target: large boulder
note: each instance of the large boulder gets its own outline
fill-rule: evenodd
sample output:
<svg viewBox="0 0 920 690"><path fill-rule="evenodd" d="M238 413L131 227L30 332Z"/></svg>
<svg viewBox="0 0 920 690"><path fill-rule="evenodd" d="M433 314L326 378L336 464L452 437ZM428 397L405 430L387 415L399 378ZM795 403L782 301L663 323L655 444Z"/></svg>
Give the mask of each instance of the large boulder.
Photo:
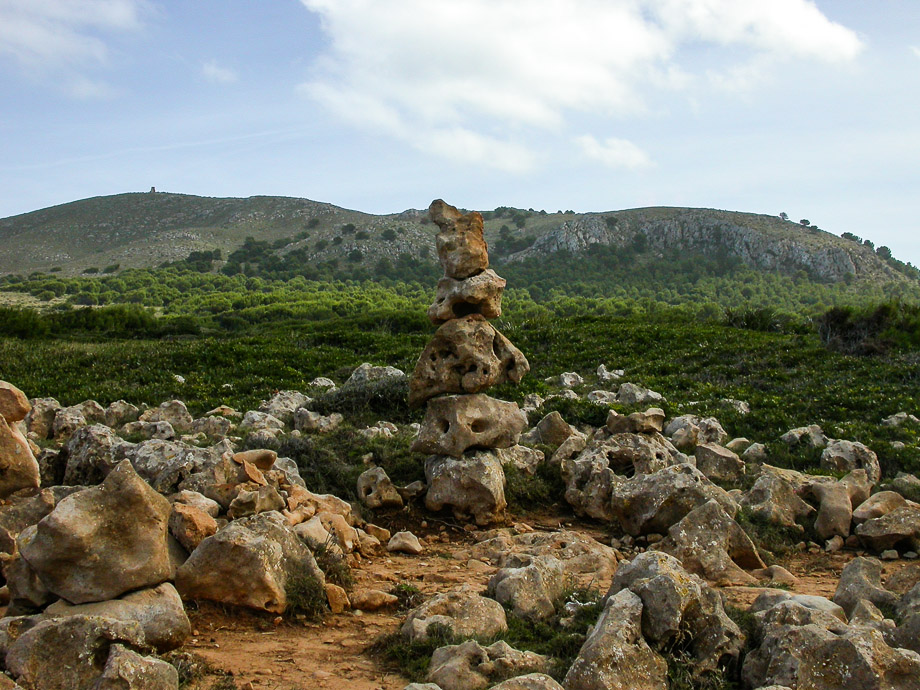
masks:
<svg viewBox="0 0 920 690"><path fill-rule="evenodd" d="M836 635L823 626L816 624L804 625L776 625L765 631L760 645L746 655L742 669L742 679L746 687L755 688L763 688L774 685L795 688L799 687L798 682L800 666L806 662L804 658L808 648L820 646L824 642L836 639ZM844 684L840 688L857 687Z"/></svg>
<svg viewBox="0 0 920 690"><path fill-rule="evenodd" d="M756 547L738 523L728 516L717 501L712 500L694 509L669 529L667 537L656 545L657 549L675 556L689 572L696 574L717 585L743 585L756 583L756 578L744 571L765 568Z"/></svg>
<svg viewBox="0 0 920 690"><path fill-rule="evenodd" d="M653 533L664 533L693 509L711 500L716 500L732 519L739 508L730 495L706 478L701 472L691 465L681 464L668 467L651 474L635 476L627 481L615 485L611 498L612 513L626 533L635 536Z"/></svg>
<svg viewBox="0 0 920 690"><path fill-rule="evenodd" d="M621 565L607 594L608 599L624 590L630 590L642 600L642 635L657 650L669 649L675 642L686 638L694 675L712 671L738 658L744 645L744 636L738 627L725 613L720 595L699 578L687 572L675 558L661 552L646 552Z"/></svg>
<svg viewBox="0 0 920 690"><path fill-rule="evenodd" d="M158 585L170 576L171 568L169 556L167 525L170 513L170 503L139 477L129 462L123 461L110 472L102 484L70 495L60 501L51 513L19 536L19 552L50 591L72 603L84 603L112 599L128 591Z"/></svg>
<svg viewBox="0 0 920 690"><path fill-rule="evenodd" d="M31 404L25 394L17 387L10 383L0 380L0 417L3 417L10 425L25 419L31 410Z"/></svg>
<svg viewBox="0 0 920 690"><path fill-rule="evenodd" d="M102 675L114 645L118 644L136 649L146 649L143 631L138 623L121 621L98 616L77 615L58 619L43 620L23 631L7 631L6 667L24 688L39 690L79 690L93 688L96 680Z"/></svg>
<svg viewBox="0 0 920 690"><path fill-rule="evenodd" d="M425 463L425 472L428 489L425 498L425 506L432 511L438 511L450 506L457 519L464 520L472 519L479 525L485 525L501 520L506 504L504 492L505 478L501 463L494 452L478 451L458 459L448 456L430 456Z"/></svg>
<svg viewBox="0 0 920 690"><path fill-rule="evenodd" d="M798 688L820 690L837 690L843 688L864 688L874 690L920 690L920 654L904 649L892 648L887 645L881 632L870 628L860 626L851 629L842 635L822 640L805 647L797 673Z"/></svg>
<svg viewBox="0 0 920 690"><path fill-rule="evenodd" d="M191 627L181 599L174 586L167 582L154 588L135 591L116 599L100 602L76 605L60 600L47 607L42 614L42 618L63 618L75 616L98 616L125 622L137 622L144 634L145 643L160 652L164 652L181 647L191 635Z"/></svg>
<svg viewBox="0 0 920 690"><path fill-rule="evenodd" d="M603 610L593 630L583 645L576 659L568 671L563 682L566 690L668 690L668 669L666 661L649 647L642 634L643 600L627 588L607 599Z"/></svg>
<svg viewBox="0 0 920 690"><path fill-rule="evenodd" d="M459 281L446 275L438 281L436 299L427 312L429 320L436 325L474 313L479 314L488 319L501 317L501 300L506 281L489 268L481 273Z"/></svg>
<svg viewBox="0 0 920 690"><path fill-rule="evenodd" d="M109 427L99 424L95 424L78 428L64 445L64 455L66 459L63 481L64 485L77 486L87 486L101 483L112 469L118 464L117 452L124 443Z"/></svg>
<svg viewBox="0 0 920 690"><path fill-rule="evenodd" d="M696 467L708 478L715 481L730 482L739 482L744 476L745 464L737 454L726 448L714 443L704 443L697 446L694 452L696 461Z"/></svg>
<svg viewBox="0 0 920 690"><path fill-rule="evenodd" d="M449 321L440 326L422 353L409 382L409 404L416 407L436 395L447 393L461 394L481 392L494 385L506 382L518 383L529 370L529 364L523 354L480 315L475 314Z"/></svg>
<svg viewBox="0 0 920 690"><path fill-rule="evenodd" d="M266 512L251 517L235 520L212 536L205 539L176 572L176 587L184 598L203 599L277 613L283 613L287 606L287 584L297 578L313 578L322 590L325 580L308 547L291 529L284 518L278 512Z"/></svg>
<svg viewBox="0 0 920 690"><path fill-rule="evenodd" d="M564 563L551 556L540 556L530 559L529 563L520 567L508 567L500 569L488 582L488 594L504 606L510 607L517 617L531 620L540 620L547 619L555 613L555 603L563 594L566 587Z"/></svg>
<svg viewBox="0 0 920 690"><path fill-rule="evenodd" d="M516 444L527 425L527 415L521 411L516 403L498 400L484 394L439 397L429 401L419 434L411 447L412 452L460 457L470 448L508 448Z"/></svg>
<svg viewBox="0 0 920 690"><path fill-rule="evenodd" d="M886 608L893 608L898 600L897 595L882 586L882 564L877 560L872 558L858 557L848 563L842 570L837 588L833 597L833 601L841 606L849 617L860 601L867 600L879 607Z"/></svg>
<svg viewBox="0 0 920 690"><path fill-rule="evenodd" d="M169 663L155 657L146 657L119 644L113 644L102 673L91 690L179 690L179 675L177 669Z"/></svg>
<svg viewBox="0 0 920 690"><path fill-rule="evenodd" d="M482 596L468 585L456 590L437 594L419 606L409 612L401 628L401 635L408 640L413 642L425 640L433 630L428 630L433 626L443 626L455 637L460 638L476 637L481 638L493 637L507 631L508 627L504 608L497 601Z"/></svg>
<svg viewBox="0 0 920 690"><path fill-rule="evenodd" d="M503 641L498 641L485 648L473 639L460 644L441 647L435 650L431 658L427 678L443 690L480 690L503 678L532 671L543 671L549 663L546 657L530 652L520 652Z"/></svg>
<svg viewBox="0 0 920 690"><path fill-rule="evenodd" d="M857 525L868 520L884 516L893 511L908 505L907 500L900 494L894 491L880 491L858 505L853 512L853 520Z"/></svg>
<svg viewBox="0 0 920 690"><path fill-rule="evenodd" d="M830 440L822 453L820 462L823 468L838 472L850 472L856 469L864 469L871 483L875 483L879 481L881 474L879 462L876 453L861 443L844 440Z"/></svg>
<svg viewBox="0 0 920 690"><path fill-rule="evenodd" d="M15 495L8 497L0 507L0 553L13 554L16 550L16 540L20 533L28 527L36 524L49 513L50 513L61 499L70 494L83 489L83 487L67 487L58 486L50 488L43 489L33 495Z"/></svg>
<svg viewBox="0 0 920 690"><path fill-rule="evenodd" d="M40 471L38 463L27 440L15 426L11 426L4 417L0 416L0 498L4 498L21 489L28 488L38 488L40 484Z"/></svg>
<svg viewBox="0 0 920 690"><path fill-rule="evenodd" d="M880 517L868 520L857 526L855 531L862 543L867 547L877 552L881 552L889 549L900 548L916 552L920 550L920 507L909 505L890 512Z"/></svg>
<svg viewBox="0 0 920 690"><path fill-rule="evenodd" d="M835 536L846 538L850 533L850 527L852 519L852 506L849 489L843 481L815 481L809 488L809 493L820 503L815 524L815 532L823 539L829 539Z"/></svg>
<svg viewBox="0 0 920 690"><path fill-rule="evenodd" d="M800 498L790 482L770 472L763 472L748 491L744 493L739 502L740 506L750 512L754 517L771 524L802 529L798 521L815 512L814 508Z"/></svg>

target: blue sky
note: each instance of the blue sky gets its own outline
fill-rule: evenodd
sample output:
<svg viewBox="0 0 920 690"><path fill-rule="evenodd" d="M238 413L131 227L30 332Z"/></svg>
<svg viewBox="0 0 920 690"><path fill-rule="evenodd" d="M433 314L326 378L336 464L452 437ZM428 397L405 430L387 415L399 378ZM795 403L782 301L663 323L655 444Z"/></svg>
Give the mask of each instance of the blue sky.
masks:
<svg viewBox="0 0 920 690"><path fill-rule="evenodd" d="M802 217L837 235L846 230L892 248L896 256L920 265L920 8L911 0L384 0L0 0L0 218L89 196L150 189L215 196L296 195L378 214L425 207L436 196L463 207L485 209L506 205L548 210L602 211L653 205L709 207Z"/></svg>

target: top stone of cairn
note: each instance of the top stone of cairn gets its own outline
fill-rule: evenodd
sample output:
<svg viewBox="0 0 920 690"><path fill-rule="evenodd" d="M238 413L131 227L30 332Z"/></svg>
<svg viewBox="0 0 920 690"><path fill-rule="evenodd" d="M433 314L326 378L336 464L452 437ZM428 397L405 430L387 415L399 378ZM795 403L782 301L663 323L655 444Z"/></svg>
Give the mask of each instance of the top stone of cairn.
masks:
<svg viewBox="0 0 920 690"><path fill-rule="evenodd" d="M429 207L429 216L440 227L436 239L438 255L446 276L459 280L474 276L489 267L488 247L483 235L483 220L481 214L475 211L464 215L456 208L437 198Z"/></svg>

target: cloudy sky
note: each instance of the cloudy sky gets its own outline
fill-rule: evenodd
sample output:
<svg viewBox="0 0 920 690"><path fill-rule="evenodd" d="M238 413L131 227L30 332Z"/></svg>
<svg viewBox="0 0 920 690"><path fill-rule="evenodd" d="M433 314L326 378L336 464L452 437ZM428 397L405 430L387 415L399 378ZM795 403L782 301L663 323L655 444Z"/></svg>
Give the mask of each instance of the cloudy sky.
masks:
<svg viewBox="0 0 920 690"><path fill-rule="evenodd" d="M460 0L0 0L0 218L89 196L150 189L216 196L291 195L381 214L425 207L435 196L468 208L490 209L500 205L557 210L600 211L655 205L709 207L802 217L836 234L848 231L891 247L896 256L920 265L920 6L913 0Z"/></svg>

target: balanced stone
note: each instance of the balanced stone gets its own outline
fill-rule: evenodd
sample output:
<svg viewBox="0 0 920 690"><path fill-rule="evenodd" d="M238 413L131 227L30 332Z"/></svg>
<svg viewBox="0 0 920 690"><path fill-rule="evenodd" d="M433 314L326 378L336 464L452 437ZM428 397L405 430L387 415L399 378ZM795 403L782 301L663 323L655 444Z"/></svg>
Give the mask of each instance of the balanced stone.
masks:
<svg viewBox="0 0 920 690"><path fill-rule="evenodd" d="M459 280L446 276L438 282L436 300L428 310L428 319L436 325L471 314L480 314L488 319L500 317L501 313L501 300L506 281L489 268L483 272L463 280Z"/></svg>
<svg viewBox="0 0 920 690"><path fill-rule="evenodd" d="M529 370L529 364L522 353L480 315L475 314L462 318L448 321L439 328L421 355L409 383L409 405L416 406L437 395L448 393L478 393L494 385L510 381L517 384Z"/></svg>
<svg viewBox="0 0 920 690"><path fill-rule="evenodd" d="M449 396L436 398L429 401L418 437L410 449L422 453L460 457L467 450L473 448L507 448L516 444L527 425L527 416L516 403L498 400L483 394Z"/></svg>
<svg viewBox="0 0 920 690"><path fill-rule="evenodd" d="M489 267L488 248L483 235L483 220L481 214L474 212L464 215L452 206L439 199L432 202L429 209L430 216L440 229L436 241L439 258L446 275L451 278L462 279L478 274Z"/></svg>

